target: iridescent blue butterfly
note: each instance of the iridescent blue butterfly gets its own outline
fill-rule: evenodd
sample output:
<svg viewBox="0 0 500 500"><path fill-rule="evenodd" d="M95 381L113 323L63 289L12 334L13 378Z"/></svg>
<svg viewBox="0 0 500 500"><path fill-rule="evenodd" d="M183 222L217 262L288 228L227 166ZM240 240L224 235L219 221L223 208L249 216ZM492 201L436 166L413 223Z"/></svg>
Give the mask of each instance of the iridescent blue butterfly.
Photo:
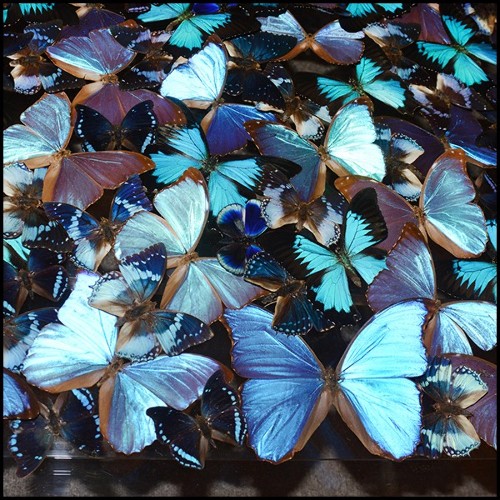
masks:
<svg viewBox="0 0 500 500"><path fill-rule="evenodd" d="M42 199L43 183L47 172L47 168L28 169L23 163L14 163L3 168L4 183L3 220L3 235L4 239L20 238L23 245L29 248L38 247L44 247L54 251L65 252L71 250L73 244L59 223L49 220L42 206Z"/></svg>
<svg viewBox="0 0 500 500"><path fill-rule="evenodd" d="M131 176L117 191L112 201L109 218L103 218L99 221L91 215L75 206L66 203L46 202L43 206L48 216L61 224L75 243L71 258L80 267L93 270L97 269L111 249L118 231L125 222L134 214L142 210L151 211L152 205L147 196L139 176Z"/></svg>
<svg viewBox="0 0 500 500"><path fill-rule="evenodd" d="M229 54L228 71L224 91L227 95L240 98L245 102L255 103L259 109L266 110L284 109L285 104L282 94L274 83L267 76L263 71L267 62L278 59L293 48L297 42L293 36L264 32L259 32L234 38L225 44Z"/></svg>
<svg viewBox="0 0 500 500"><path fill-rule="evenodd" d="M410 113L414 107L414 102L405 82L398 76L390 71L391 65L379 47L373 41L368 48L368 43L362 58L356 65L346 68L342 66L336 67L324 76L311 73L298 73L295 80L299 90L318 102L336 105L343 105L361 96L366 95L391 107L403 113Z"/></svg>
<svg viewBox="0 0 500 500"><path fill-rule="evenodd" d="M53 446L56 437L59 436L73 445L76 449L90 456L99 456L102 452L103 443L99 425L99 417L97 411L97 406L93 394L87 389L74 389L74 390L62 393L53 401L47 397L39 402L40 416L30 420L15 419L9 423L11 432L8 443L9 451L17 463L17 477L25 477L34 472L41 465Z"/></svg>
<svg viewBox="0 0 500 500"><path fill-rule="evenodd" d="M450 15L441 15L451 41L450 44L435 43L424 41L417 41L413 47L423 63L436 70L451 73L460 81L469 86L489 81L489 77L476 61L478 60L495 65L497 61L496 50L489 44L485 42L475 42L474 38L478 31L472 20L460 19Z"/></svg>
<svg viewBox="0 0 500 500"><path fill-rule="evenodd" d="M85 80L73 76L55 65L43 55L47 48L53 44L59 36L61 31L61 22L48 22L41 24L31 24L24 28L24 34L32 34L31 38L21 47L13 53L7 55L13 68L10 73L14 82L14 91L23 94L32 95L38 93L42 88L47 92L52 93L71 88L79 88L85 84Z"/></svg>
<svg viewBox="0 0 500 500"><path fill-rule="evenodd" d="M205 133L211 154L218 155L223 155L241 148L245 146L250 137L244 127L245 122L254 119L277 121L273 113L260 111L251 105L228 103L220 102L226 79L227 73L228 55L223 45L210 41L203 49L190 58L186 62L173 68L163 81L160 90L160 94L165 97L172 97L184 101L188 106L203 109L211 108L200 123Z"/></svg>
<svg viewBox="0 0 500 500"><path fill-rule="evenodd" d="M51 21L57 19L62 20L64 24L77 24L79 20L76 11L76 7L71 4L58 3L7 3L3 4L3 26L10 26L19 22L21 25Z"/></svg>
<svg viewBox="0 0 500 500"><path fill-rule="evenodd" d="M226 31L234 35L240 33L258 30L258 24L252 17L243 15L243 11L239 12L222 12L220 4L210 3L206 4L202 3L165 3L163 4L151 4L148 10L139 14L136 18L142 23L155 23L172 20L166 27L166 31L174 31L168 42L168 51L173 52L177 55L187 56L196 50L201 48L210 34L217 33L223 36Z"/></svg>
<svg viewBox="0 0 500 500"><path fill-rule="evenodd" d="M240 192L244 188L249 194L253 192L260 181L266 170L274 169L280 160L261 156L228 155L222 158L210 153L207 139L202 129L186 109L187 124L180 126L159 126L157 143L146 151L156 165L150 175L159 186L165 186L177 180L190 167L198 168L207 178L211 213L215 216L227 205L236 203L245 204L248 198ZM298 166L291 165L297 172Z"/></svg>
<svg viewBox="0 0 500 500"><path fill-rule="evenodd" d="M131 359L143 358L159 344L165 353L172 356L180 353L192 346L205 341L212 337L213 333L208 326L196 318L188 314L157 309L155 303L151 300L160 285L165 273L166 265L166 248L160 243L152 246L139 253L127 257L119 263L119 272L113 271L102 276L93 287L93 291L89 301L90 305L118 317L117 323L120 328L116 348L118 355Z"/></svg>
<svg viewBox="0 0 500 500"><path fill-rule="evenodd" d="M333 64L353 64L359 61L364 49L363 39L365 34L361 31L350 32L344 31L334 13L326 9L320 4L313 5L303 3L299 4L289 4L287 11L277 16L258 17L262 31L279 35L293 36L296 41L292 50L280 57L279 60L291 60L303 52L309 50L322 59ZM313 26L306 30L303 23Z"/></svg>
<svg viewBox="0 0 500 500"><path fill-rule="evenodd" d="M279 262L266 252L262 251L250 258L246 265L244 275L245 280L272 292L276 298L273 320L271 326L277 331L289 335L306 335L312 328L320 332L333 328L335 324L325 317L320 310L316 309L307 295L308 290L305 281L294 278Z"/></svg>
<svg viewBox="0 0 500 500"><path fill-rule="evenodd" d="M3 367L3 419L28 419L35 418L39 413L39 406L38 401L32 389L23 377Z"/></svg>
<svg viewBox="0 0 500 500"><path fill-rule="evenodd" d="M399 194L409 201L417 201L421 193L424 175L414 166L414 162L424 153L424 148L415 141L409 137L399 133L392 134L390 128L381 122L376 125L377 133L377 143L383 151L387 172L384 182L389 185Z"/></svg>
<svg viewBox="0 0 500 500"><path fill-rule="evenodd" d="M425 352L421 337L427 311L423 301L406 301L389 308L372 317L352 340L336 368L324 367L301 337L278 334L271 326L273 314L253 305L225 313L225 318L231 330L233 367L237 374L247 379L242 388L242 407L248 426L248 442L260 459L277 463L289 459L307 443L309 438L324 419L333 404L344 421L371 453L398 460L411 456L419 442L421 423L420 393L411 378L422 375L427 367Z"/></svg>
<svg viewBox="0 0 500 500"><path fill-rule="evenodd" d="M372 247L387 237L387 227L377 203L377 195L375 189L369 188L358 193L352 200L344 214L340 241L328 248L300 235L295 236L287 260L296 271L297 276L304 277L316 297L316 301L322 304L325 311L331 310L339 315L342 321L346 314L350 317L355 312L349 284L349 279L359 288L363 281L369 284L385 266L384 254Z"/></svg>
<svg viewBox="0 0 500 500"><path fill-rule="evenodd" d="M413 4L405 3L350 3L345 5L345 13L348 15L341 15L339 19L341 26L346 30L351 32L361 30L369 24L386 19L397 17L408 11Z"/></svg>
<svg viewBox="0 0 500 500"><path fill-rule="evenodd" d="M58 319L61 323L53 323L45 327L35 339L25 361L23 372L29 383L49 392L55 393L99 384L99 417L102 434L116 451L128 454L140 451L156 439L154 423L145 413L149 407L169 405L179 410L185 409L200 396L209 377L220 368L219 363L205 356L183 353L176 356L159 355L155 357L153 352L142 360L131 363L127 359L117 356L115 351L118 334L115 317L90 306L88 302L99 276L89 271L80 271L77 275L74 289L58 312Z"/></svg>
<svg viewBox="0 0 500 500"><path fill-rule="evenodd" d="M26 258L18 253L10 244L4 241L4 290L3 309L4 315L11 316L18 313L28 297L33 300L35 294L40 296L52 302L57 302L63 298L69 286L69 277L67 271L61 264L64 259L64 255L55 253L43 248L35 248L30 250Z"/></svg>
<svg viewBox="0 0 500 500"><path fill-rule="evenodd" d="M257 120L246 124L246 128L262 154L283 158L295 162L302 167L302 171L290 180L302 201L307 202L323 194L325 187L326 165L340 176L352 173L382 180L386 172L383 156L380 147L375 144L376 132L372 116L372 104L369 98L363 97L348 103L339 109L333 118L327 131L321 147L301 137L297 132L283 125Z"/></svg>
<svg viewBox="0 0 500 500"><path fill-rule="evenodd" d="M214 439L235 445L243 446L247 431L246 423L241 408L240 398L238 392L226 382L223 371L218 370L207 381L201 396L199 413L193 415L166 406L149 408L146 413L154 422L158 440L169 447L170 452L177 462L186 467L198 469L203 469L205 464L205 458L210 445L215 446Z"/></svg>
<svg viewBox="0 0 500 500"><path fill-rule="evenodd" d="M191 314L209 325L221 316L225 308L239 308L257 297L262 292L259 288L247 283L239 276L235 276L223 268L216 257L201 257L195 252L202 237L209 214L209 204L208 189L202 173L194 168L189 168L178 181L163 189L155 196L154 205L161 216L146 212L139 212L127 221L118 234L115 244L116 257L122 259L156 243L164 243L167 253L167 268L175 267L166 284L160 306L166 309Z"/></svg>
<svg viewBox="0 0 500 500"><path fill-rule="evenodd" d="M376 276L368 287L367 296L368 303L374 311L379 311L402 300L413 298L422 298L432 301L430 321L426 327L424 340L430 356L439 355L443 353L458 353L473 354L467 336L483 350L492 350L496 345L496 306L489 302L468 300L443 303L437 298L436 275L431 253L422 235L415 225L407 223L404 227L399 240L386 257L386 267Z"/></svg>
<svg viewBox="0 0 500 500"><path fill-rule="evenodd" d="M3 325L3 366L14 372L20 372L25 357L34 339L44 326L57 320L57 308L47 308L35 309L16 316L4 316Z"/></svg>
<svg viewBox="0 0 500 500"><path fill-rule="evenodd" d="M78 103L75 107L77 114L74 131L76 135L82 139L82 149L88 152L126 149L143 153L149 144L155 142L158 121L153 109L153 102L149 99L135 105L127 112L120 125L115 126L103 115L99 111Z"/></svg>
<svg viewBox="0 0 500 500"><path fill-rule="evenodd" d="M442 287L447 291L454 295L467 299L472 299L483 300L497 303L497 267L496 258L497 248L496 219L489 219L486 221L489 238L489 243L487 247L489 255L491 250L491 260L479 259L452 259L446 267L442 268L438 278Z"/></svg>
<svg viewBox="0 0 500 500"><path fill-rule="evenodd" d="M163 50L163 47L170 37L171 33L164 30L152 31L147 28L141 26L131 20L127 20L126 22L118 24L109 28L109 31L118 42L125 47L138 53L144 55L139 62L121 72L119 76L120 86L123 89L132 90L142 88L157 88L164 79L171 68L173 60L173 56Z"/></svg>
<svg viewBox="0 0 500 500"><path fill-rule="evenodd" d="M471 451L478 448L481 442L480 437L469 419L472 414L468 411L469 407L479 402L488 392L488 386L477 372L465 365L454 366L449 358L436 356L430 359L428 367L425 373L417 382L422 391L432 399L434 411L424 414L422 432L422 441L419 451L426 456L433 459L439 458L443 452L450 457L461 457L469 455Z"/></svg>
<svg viewBox="0 0 500 500"><path fill-rule="evenodd" d="M258 245L255 239L263 233L267 228L266 222L262 216L261 207L261 203L257 200L252 199L246 202L245 206L238 204L232 204L225 207L218 213L216 221L218 227L224 236L221 242L222 246L217 252L217 258L222 267L233 274L242 276L245 269L245 265L250 257L262 250Z"/></svg>

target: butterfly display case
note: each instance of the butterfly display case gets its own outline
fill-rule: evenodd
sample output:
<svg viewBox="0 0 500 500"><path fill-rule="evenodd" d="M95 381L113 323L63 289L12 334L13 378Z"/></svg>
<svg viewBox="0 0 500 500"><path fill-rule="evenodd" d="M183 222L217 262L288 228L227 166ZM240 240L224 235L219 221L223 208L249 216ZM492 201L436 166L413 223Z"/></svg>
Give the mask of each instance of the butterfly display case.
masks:
<svg viewBox="0 0 500 500"><path fill-rule="evenodd" d="M470 477L481 485L461 494L492 493L496 456L496 7L492 4L62 4L4 4L4 476L7 495L173 495L214 494L216 484L224 494L395 495L433 491L421 478ZM452 494L452 486L438 486L440 495Z"/></svg>

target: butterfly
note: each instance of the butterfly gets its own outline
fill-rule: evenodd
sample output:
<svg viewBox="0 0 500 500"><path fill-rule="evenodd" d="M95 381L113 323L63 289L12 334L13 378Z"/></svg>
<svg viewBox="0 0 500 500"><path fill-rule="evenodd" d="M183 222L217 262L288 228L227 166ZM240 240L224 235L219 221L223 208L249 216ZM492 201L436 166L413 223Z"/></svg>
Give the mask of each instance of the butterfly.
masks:
<svg viewBox="0 0 500 500"><path fill-rule="evenodd" d="M267 63L278 58L290 50L295 44L296 39L292 36L259 31L259 32L237 37L225 42L229 56L227 77L224 88L225 94L234 97L239 97L245 102L254 103L259 110L271 110L282 109L285 104L282 94L273 82L269 79L264 71Z"/></svg>
<svg viewBox="0 0 500 500"><path fill-rule="evenodd" d="M259 18L262 32L293 36L296 42L290 51L279 57L279 60L289 60L308 50L312 51L315 55L329 63L336 64L353 64L358 62L363 54L364 46L363 39L365 34L361 31L349 32L344 30L341 26L339 20L331 20L331 13L326 13L323 9L319 10L317 6L290 4L289 9L296 11L296 16L289 10L277 16L271 16ZM312 33L305 30L297 18L301 20L312 18L313 22L322 19L321 27Z"/></svg>
<svg viewBox="0 0 500 500"><path fill-rule="evenodd" d="M187 314L158 309L152 300L164 276L166 265L166 248L160 243L152 246L139 253L127 257L119 263L119 272L113 271L103 275L95 284L88 303L92 306L118 317L118 325L120 329L116 346L116 350L119 355L131 359L140 358L148 354L159 343L165 353L171 356L179 354L193 345L206 341L212 337L213 333L208 326L196 318Z"/></svg>
<svg viewBox="0 0 500 500"><path fill-rule="evenodd" d="M418 40L412 48L415 53L415 57L420 57L423 64L427 64L430 68L447 73L451 73L460 81L469 87L490 80L483 68L475 61L479 60L496 65L496 51L490 44L483 42L475 42L474 38L478 31L472 20L460 19L448 14L442 14L442 20L449 37L450 43L438 43Z"/></svg>
<svg viewBox="0 0 500 500"><path fill-rule="evenodd" d="M90 390L81 388L63 392L53 401L48 397L43 398L43 402L39 401L40 415L30 420L15 419L9 422L11 432L8 443L8 448L17 464L17 477L26 477L40 467L49 452L54 444L56 436L61 436L81 452L94 457L103 454L103 444L99 424L99 419L96 408L96 402Z"/></svg>
<svg viewBox="0 0 500 500"><path fill-rule="evenodd" d="M319 147L302 137L289 127L258 120L250 122L245 126L261 153L293 161L302 167L302 171L291 179L291 183L297 191L302 201L307 201L323 194L325 185L326 165L338 175L353 173L364 175L380 180L385 176L386 170L382 152L376 142L376 130L373 122L371 102L366 98L358 98L340 108L334 116L325 135L323 145Z"/></svg>
<svg viewBox="0 0 500 500"><path fill-rule="evenodd" d="M280 335L271 326L273 314L252 304L224 314L232 339L232 357L233 367L237 374L246 378L241 391L243 413L248 424L248 442L260 459L278 463L291 458L295 452L301 450L326 416L333 403L343 420L371 453L400 461L414 452L420 438L421 408L419 391L411 378L423 375L427 366L425 352L421 337L427 311L423 301L406 301L378 313L367 322L349 344L336 369L323 366L304 340L299 336ZM404 328L396 326L404 323Z"/></svg>
<svg viewBox="0 0 500 500"><path fill-rule="evenodd" d="M387 170L387 174L384 180L393 189L407 200L412 201L418 200L421 193L423 177L421 173L414 165L415 160L424 153L424 148L408 136L398 133L392 134L390 128L382 123L376 124L377 134L377 143L382 149Z"/></svg>
<svg viewBox="0 0 500 500"><path fill-rule="evenodd" d="M3 4L3 26L9 26L16 25L16 27L20 24L24 26L33 23L45 22L60 19L65 24L78 24L78 17L76 13L76 8L70 4L58 3L7 3Z"/></svg>
<svg viewBox="0 0 500 500"><path fill-rule="evenodd" d="M208 325L220 317L225 307L238 308L257 297L261 290L227 271L220 265L216 257L199 257L195 250L203 234L209 211L208 190L202 174L197 169L189 168L179 180L158 192L153 201L155 208L162 217L149 213L138 213L128 220L118 234L114 247L117 258L122 259L156 243L164 243L167 253L167 266L175 269L169 277L160 304L160 308L191 314Z"/></svg>
<svg viewBox="0 0 500 500"><path fill-rule="evenodd" d="M47 202L43 204L44 209L50 219L57 221L65 229L75 245L70 258L80 267L92 270L96 270L101 264L112 248L117 232L132 215L140 211L151 211L153 207L146 194L139 176L132 176L117 190L112 202L109 217L98 220L88 213L73 205L55 202Z"/></svg>
<svg viewBox="0 0 500 500"><path fill-rule="evenodd" d="M28 297L33 300L34 293L52 302L57 302L63 298L69 286L69 277L67 271L61 264L64 259L64 255L55 253L43 248L31 249L27 257L22 256L8 243L4 240L4 248L8 253L8 258L4 255L3 269L4 273L4 290L3 309L4 315L11 316L18 313Z"/></svg>
<svg viewBox="0 0 500 500"><path fill-rule="evenodd" d="M62 227L54 221L50 221L44 211L41 200L44 179L47 172L46 168L31 170L21 163L13 163L3 168L4 184L3 221L4 228L2 236L6 239L16 238L20 237L23 245L30 248L37 247L44 247L56 251L65 252L71 250L73 244Z"/></svg>
<svg viewBox="0 0 500 500"><path fill-rule="evenodd" d="M246 32L256 31L260 25L253 18L245 14L245 10L229 9L226 13L222 11L220 4L208 3L196 3L192 4L186 3L167 3L165 4L150 4L150 8L140 13L136 18L143 23L155 23L172 20L166 25L166 30L174 32L168 41L167 50L177 55L188 56L197 50L202 48L203 44L210 35L217 33L222 37L226 36L233 36Z"/></svg>
<svg viewBox="0 0 500 500"><path fill-rule="evenodd" d="M299 278L303 277L315 295L316 301L320 303L326 312L331 310L339 315L341 320L345 315L352 316L355 312L354 305L349 285L349 279L359 288L364 280L368 285L385 266L384 253L371 248L387 237L387 227L378 206L376 190L368 188L358 193L352 200L344 214L340 239L336 244L326 247L314 242L302 235L296 235L288 249L284 248L282 243L276 244L277 255L283 255L290 267Z"/></svg>
<svg viewBox="0 0 500 500"><path fill-rule="evenodd" d="M457 149L450 149L437 158L426 175L417 207L411 205L391 190L383 188L372 181L351 176L340 178L335 181L336 188L349 200L360 190L370 186L374 187L378 192L381 206L385 204L384 216L391 228L390 242L394 243L405 222L412 222L418 226L422 233L456 257L469 258L479 255L484 252L488 238L484 216L480 207L474 202L476 191L467 173L465 153Z"/></svg>
<svg viewBox="0 0 500 500"><path fill-rule="evenodd" d="M369 306L376 312L390 305L406 299L415 298L424 298L435 303L430 307L431 315L425 330L424 341L430 356L439 355L444 352L473 354L467 336L483 350L491 350L496 344L496 305L487 302L470 300L442 303L437 297L436 274L431 253L421 233L414 224L408 223L403 228L400 238L386 258L386 268L380 271L370 284L366 295Z"/></svg>
<svg viewBox="0 0 500 500"><path fill-rule="evenodd" d="M115 354L118 331L115 317L87 304L93 288L100 276L95 273L83 270L77 274L75 286L68 298L58 311L58 322L47 325L34 340L24 364L23 373L30 384L52 393L97 385L99 389L99 412L100 428L104 437L116 451L127 454L138 452L157 439L153 423L146 414L147 407L168 405L180 410L185 409L200 396L207 380L220 367L219 363L205 356L183 353L176 356L159 355L155 357L153 352L143 360L132 362Z"/></svg>
<svg viewBox="0 0 500 500"><path fill-rule="evenodd" d="M307 296L307 286L305 281L294 278L279 262L266 252L262 251L254 255L248 260L243 277L247 281L274 293L277 298L271 327L277 331L289 335L303 335L309 332L312 328L320 332L333 328L334 324L330 321L316 308Z"/></svg>
<svg viewBox="0 0 500 500"><path fill-rule="evenodd" d="M363 56L356 65L347 67L341 66L335 67L325 76L312 73L297 73L295 81L299 90L319 103L330 105L344 105L361 96L368 96L403 113L409 113L415 107L411 94L405 82L398 76L390 71L391 66L385 55L377 45L373 43L366 46Z"/></svg>
<svg viewBox="0 0 500 500"><path fill-rule="evenodd" d="M158 121L153 109L153 101L147 100L134 105L127 113L117 128L104 116L100 112L85 105L79 104L75 106L77 114L75 125L75 134L82 139L82 150L91 152L122 149L126 149L143 153L148 145L155 142Z"/></svg>
<svg viewBox="0 0 500 500"><path fill-rule="evenodd" d="M124 47L118 43L107 29L90 31L87 36L74 36L62 39L47 48L46 52L55 65L75 76L94 82L84 86L81 91L86 98L96 93L109 84L118 83L118 73L128 67L135 57L136 53ZM76 96L76 102L81 101L81 96Z"/></svg>
<svg viewBox="0 0 500 500"><path fill-rule="evenodd" d="M451 457L461 457L469 455L471 451L480 447L480 438L469 418L471 414L467 409L478 402L488 393L488 386L482 379L480 374L467 366L467 364L454 366L449 358L436 356L429 360L429 365L425 373L417 382L422 391L434 401L433 407L434 411L423 415L423 422L421 452L426 456L433 459L437 458L443 453Z"/></svg>
<svg viewBox="0 0 500 500"><path fill-rule="evenodd" d="M43 55L47 48L54 43L61 33L61 22L49 22L45 23L30 24L24 28L23 33L33 35L13 53L7 55L13 68L10 73L14 82L14 91L23 94L31 95L37 93L42 89L47 92L58 92L70 88L79 88L85 84L85 79L77 78L57 67Z"/></svg>
<svg viewBox="0 0 500 500"><path fill-rule="evenodd" d="M286 163L280 160L261 156L231 155L221 157L210 153L207 139L202 129L186 109L187 124L180 126L163 126L158 128L158 142L146 151L155 164L155 168L150 174L156 185L163 186L170 184L178 179L190 167L198 168L207 178L211 213L215 216L226 206L233 203L244 204L249 199L240 192L243 187L248 194L253 191L266 171L276 168L276 163ZM281 166L298 171L298 166L286 164Z"/></svg>
<svg viewBox="0 0 500 500"><path fill-rule="evenodd" d="M300 194L291 182L280 172L275 170L265 174L259 188L259 193L262 198L262 213L267 226L274 229L290 224L294 224L298 233L304 228L311 232L319 243L327 246L336 242L340 236L340 226L342 219L343 200L338 196L329 199L324 195L303 200Z"/></svg>
<svg viewBox="0 0 500 500"><path fill-rule="evenodd" d="M20 373L24 359L33 341L36 336L44 326L57 320L57 309L52 307L31 310L18 315L4 316L3 323L3 366L13 372Z"/></svg>
<svg viewBox="0 0 500 500"><path fill-rule="evenodd" d="M412 4L398 3L350 3L345 5L345 11L350 16L341 16L340 21L345 30L350 31L354 31L383 18L391 18L400 16L408 10Z"/></svg>
<svg viewBox="0 0 500 500"><path fill-rule="evenodd" d="M117 24L109 28L110 32L117 41L126 48L143 55L142 59L132 66L125 69L120 75L120 88L131 90L141 88L157 88L161 83L171 68L174 57L162 49L172 34L165 30L153 31L139 25L134 20L128 20L122 23Z"/></svg>
<svg viewBox="0 0 500 500"><path fill-rule="evenodd" d="M310 99L296 93L295 87L291 75L282 64L272 62L267 65L263 72L281 92L284 103L283 109L278 109L278 118L285 124L292 123L294 128L303 139L318 140L322 138L326 128L332 119L330 112L327 106L321 106Z"/></svg>
<svg viewBox="0 0 500 500"><path fill-rule="evenodd" d="M22 376L3 367L3 419L28 419L35 418L39 413L39 406L38 401L31 387L26 382Z"/></svg>
<svg viewBox="0 0 500 500"><path fill-rule="evenodd" d="M183 466L198 469L204 469L205 459L210 444L215 447L214 439L240 446L244 444L247 428L241 409L241 404L238 392L226 382L223 372L219 369L207 381L200 399L200 411L194 416L167 406L147 408L146 414L154 421L157 438L160 442L168 446L171 453L175 460Z"/></svg>
<svg viewBox="0 0 500 500"><path fill-rule="evenodd" d="M227 76L228 55L224 46L217 42L209 41L204 48L191 57L184 63L178 65L172 69L163 81L159 91L162 96L182 100L187 106L202 109L211 108L201 121L201 126L205 133L211 155L222 155L244 147L250 138L244 127L245 122L252 119L262 119L272 121L276 121L274 114L257 110L253 105L226 103L220 102ZM227 133L230 122L231 133Z"/></svg>
<svg viewBox="0 0 500 500"><path fill-rule="evenodd" d="M114 189L134 174L141 173L154 167L153 161L138 153L121 151L105 151L94 153L82 153L68 154L66 149L72 134L71 117L71 103L65 92L54 94L45 94L21 115L22 125L17 124L9 127L3 132L4 146L4 165L16 162L24 162L28 168L49 167L43 182L42 201L47 202L51 201L72 204L83 210L102 196L105 189Z"/></svg>
<svg viewBox="0 0 500 500"><path fill-rule="evenodd" d="M255 239L263 233L267 228L266 222L262 216L261 203L257 200L252 199L247 201L245 205L236 204L232 204L225 207L218 213L216 221L217 226L224 236L221 242L222 246L217 250L217 258L221 266L232 274L243 276L245 265L251 257L262 250L258 245Z"/></svg>
<svg viewBox="0 0 500 500"><path fill-rule="evenodd" d="M497 281L496 246L497 242L496 225L496 219L487 219L486 221L489 240L487 250L491 249L491 260L479 259L452 259L444 268L438 277L441 285L446 291L458 296L469 299L484 300L497 303Z"/></svg>

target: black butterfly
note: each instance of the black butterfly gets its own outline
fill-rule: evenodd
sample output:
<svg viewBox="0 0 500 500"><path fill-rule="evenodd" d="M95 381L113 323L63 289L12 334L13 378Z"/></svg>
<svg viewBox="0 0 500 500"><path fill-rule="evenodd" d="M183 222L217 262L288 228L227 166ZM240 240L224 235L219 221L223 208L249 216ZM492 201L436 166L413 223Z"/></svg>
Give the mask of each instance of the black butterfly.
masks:
<svg viewBox="0 0 500 500"><path fill-rule="evenodd" d="M168 445L173 456L180 464L191 468L200 469L204 468L206 454L210 444L215 447L214 439L242 446L246 436L247 426L240 405L240 398L238 393L225 381L223 372L219 370L208 379L201 397L201 404L200 413L194 417L185 413L166 406L149 408L146 412L154 421L157 437L161 443Z"/></svg>
<svg viewBox="0 0 500 500"><path fill-rule="evenodd" d="M155 141L158 121L153 111L153 103L150 99L133 106L127 113L119 126L114 125L98 111L84 105L76 105L77 117L75 127L75 134L83 140L82 146L83 150L88 152L125 149L142 153L148 145Z"/></svg>

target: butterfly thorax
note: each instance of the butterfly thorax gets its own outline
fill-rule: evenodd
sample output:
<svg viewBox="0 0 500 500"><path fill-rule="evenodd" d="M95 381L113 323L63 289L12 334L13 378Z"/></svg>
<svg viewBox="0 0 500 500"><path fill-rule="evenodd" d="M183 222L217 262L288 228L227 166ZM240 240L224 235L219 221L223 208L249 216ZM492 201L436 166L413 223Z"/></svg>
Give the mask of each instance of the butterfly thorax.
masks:
<svg viewBox="0 0 500 500"><path fill-rule="evenodd" d="M398 47L393 45L387 45L383 47L383 49L385 54L391 63L395 66L397 66L402 57L402 52L401 48Z"/></svg>
<svg viewBox="0 0 500 500"><path fill-rule="evenodd" d="M319 146L318 151L318 155L319 155L322 162L326 162L330 161L330 156L324 146Z"/></svg>
<svg viewBox="0 0 500 500"><path fill-rule="evenodd" d="M247 71L260 71L261 67L260 63L250 57L246 58L239 58L235 57L228 65L228 69L236 67L242 70Z"/></svg>
<svg viewBox="0 0 500 500"><path fill-rule="evenodd" d="M346 273L353 283L358 287L362 286L361 280L358 275L355 269L352 265L350 261L349 257L345 249L338 245L333 251L342 265L345 269Z"/></svg>
<svg viewBox="0 0 500 500"><path fill-rule="evenodd" d="M191 252L179 258L178 263L178 267L189 264L190 262L199 258L199 254L195 252Z"/></svg>
<svg viewBox="0 0 500 500"><path fill-rule="evenodd" d="M200 169L203 174L207 176L218 167L219 161L217 156L210 156L203 160L202 164L201 169Z"/></svg>
<svg viewBox="0 0 500 500"><path fill-rule="evenodd" d="M211 429L209 424L206 419L206 418L201 415L195 415L194 418L199 427L201 432L203 436L211 442L212 442L211 433Z"/></svg>
<svg viewBox="0 0 500 500"><path fill-rule="evenodd" d="M306 285L305 281L299 280L289 277L285 284L278 290L277 295L282 296L289 296L296 297L302 294L306 293Z"/></svg>
<svg viewBox="0 0 500 500"><path fill-rule="evenodd" d="M37 186L32 185L27 187L26 191L22 192L18 192L8 199L17 207L17 208L25 212L32 212L36 210L42 210L41 194Z"/></svg>
<svg viewBox="0 0 500 500"><path fill-rule="evenodd" d="M466 416L468 418L472 416L470 412L465 409L460 407L454 402L447 398L446 400L436 402L433 406L434 410L446 418L453 418L460 415Z"/></svg>
<svg viewBox="0 0 500 500"><path fill-rule="evenodd" d="M350 79L349 79L348 83L351 87L354 92L356 92L361 95L366 95L362 86L356 79L352 78Z"/></svg>
<svg viewBox="0 0 500 500"><path fill-rule="evenodd" d="M127 362L127 359L115 355L106 369L103 375L97 384L99 388L108 378L113 377L120 371Z"/></svg>
<svg viewBox="0 0 500 500"><path fill-rule="evenodd" d="M25 55L18 58L14 60L10 61L9 65L13 67L18 66L23 66L25 67L39 65L45 61L43 57L39 55L35 54L28 54L30 55Z"/></svg>
<svg viewBox="0 0 500 500"><path fill-rule="evenodd" d="M32 296L33 298L32 282L32 278L34 273L29 271L25 269L20 269L16 278L17 281L21 283L21 284L28 292L31 298Z"/></svg>
<svg viewBox="0 0 500 500"><path fill-rule="evenodd" d="M301 201L298 205L296 211L297 221L296 225L298 231L302 230L304 224L315 214L311 207L312 203L316 200L314 200L310 202Z"/></svg>
<svg viewBox="0 0 500 500"><path fill-rule="evenodd" d="M109 84L118 85L119 81L119 79L117 75L115 74L106 74L101 77L101 82L104 84Z"/></svg>
<svg viewBox="0 0 500 500"><path fill-rule="evenodd" d="M156 308L156 304L153 302L148 300L143 302L135 301L133 305L130 309L128 309L123 317L118 320L118 326L120 326L126 322L133 321L141 318L147 321L148 319L147 315Z"/></svg>
<svg viewBox="0 0 500 500"><path fill-rule="evenodd" d="M326 390L330 391L331 394L334 394L337 389L338 385L338 378L334 368L330 367L326 367L323 373L323 377L325 382L325 386Z"/></svg>
<svg viewBox="0 0 500 500"><path fill-rule="evenodd" d="M100 235L104 241L112 243L115 239L118 230L121 224L117 224L102 216L99 223L100 226L99 231Z"/></svg>

